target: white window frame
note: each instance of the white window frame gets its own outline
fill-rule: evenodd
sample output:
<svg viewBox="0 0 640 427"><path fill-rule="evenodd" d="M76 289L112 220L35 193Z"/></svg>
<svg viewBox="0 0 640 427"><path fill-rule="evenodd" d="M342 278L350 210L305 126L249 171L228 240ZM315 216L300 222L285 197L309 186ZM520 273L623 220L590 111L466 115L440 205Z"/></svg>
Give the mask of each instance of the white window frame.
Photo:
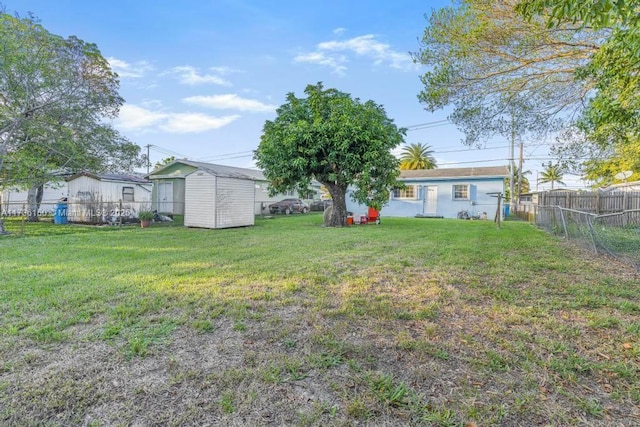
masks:
<svg viewBox="0 0 640 427"><path fill-rule="evenodd" d="M408 185L401 189L393 189L393 198L401 200L417 200L418 196L417 185Z"/></svg>
<svg viewBox="0 0 640 427"><path fill-rule="evenodd" d="M452 199L455 201L466 201L470 200L471 195L470 194L470 184L454 184L452 187ZM457 196L458 190L457 192L457 187L465 187L464 193L465 192L466 193L466 197L459 197Z"/></svg>
<svg viewBox="0 0 640 427"><path fill-rule="evenodd" d="M134 197L135 191L134 187L128 186L123 186L122 189L122 201L125 202L135 202ZM125 190L130 190L128 191L125 194ZM126 196L130 196L130 200L129 197L124 197Z"/></svg>

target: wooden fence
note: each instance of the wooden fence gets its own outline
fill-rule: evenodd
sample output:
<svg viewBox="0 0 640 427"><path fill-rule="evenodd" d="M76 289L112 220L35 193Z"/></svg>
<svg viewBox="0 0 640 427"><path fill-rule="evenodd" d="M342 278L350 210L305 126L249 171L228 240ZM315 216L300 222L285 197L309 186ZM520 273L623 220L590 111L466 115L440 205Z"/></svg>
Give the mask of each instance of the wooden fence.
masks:
<svg viewBox="0 0 640 427"><path fill-rule="evenodd" d="M569 209L601 215L616 213L628 210L635 210L640 209L640 192L627 192L623 191L615 192L608 192L558 191L543 192L538 194L538 206L556 206Z"/></svg>

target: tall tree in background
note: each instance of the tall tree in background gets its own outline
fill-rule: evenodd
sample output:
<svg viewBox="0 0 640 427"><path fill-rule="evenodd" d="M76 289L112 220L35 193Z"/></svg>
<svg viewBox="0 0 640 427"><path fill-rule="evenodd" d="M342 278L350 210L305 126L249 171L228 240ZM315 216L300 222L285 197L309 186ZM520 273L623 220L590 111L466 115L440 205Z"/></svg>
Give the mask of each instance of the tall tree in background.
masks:
<svg viewBox="0 0 640 427"><path fill-rule="evenodd" d="M424 88L418 97L428 111L432 111L452 105L454 109L449 119L464 132L467 144L472 145L498 134L508 137L523 137L527 132L537 137L556 127L559 113L569 113L579 109L594 84L591 80L575 80L576 73L600 47L602 34L581 29L574 25L562 25L552 31L548 29L543 18L527 20L516 11L517 0L462 0L453 5L433 12L422 39L422 49L414 55L415 61L429 68L422 78Z"/></svg>
<svg viewBox="0 0 640 427"><path fill-rule="evenodd" d="M175 156L171 156L166 158L165 158L160 161L156 162L154 166L154 170L165 166L175 161Z"/></svg>
<svg viewBox="0 0 640 427"><path fill-rule="evenodd" d="M562 181L563 177L563 172L559 164L548 163L547 165L543 164L544 169L545 168L541 174L539 181L541 183L551 183L551 189L554 190L554 183L564 185L566 184Z"/></svg>
<svg viewBox="0 0 640 427"><path fill-rule="evenodd" d="M619 171L630 170L640 173L640 99L640 76L637 71L640 60L640 4L636 1L603 0L599 1L564 0L521 0L518 9L528 19L545 19L552 30L568 22L582 28L594 28L606 34L605 42L576 77L594 81L596 90L576 124L576 129L569 133L570 138L563 138L556 150L566 163L570 164L587 178L595 181L597 185L611 184ZM584 162L575 162L575 158L584 158Z"/></svg>
<svg viewBox="0 0 640 427"><path fill-rule="evenodd" d="M287 102L278 108L276 119L266 122L259 146L255 153L256 162L270 182L271 191L275 193L294 189L305 190L314 178L327 188L333 200L333 210L326 226L340 227L346 225L346 191L349 186L354 186L355 190L352 194L353 200L379 209L389 200L389 189L397 183L399 161L390 151L404 142L405 129L399 128L387 116L383 107L371 101L363 102L335 89L324 89L322 83L308 85L305 90L306 98L298 98L292 93L287 94Z"/></svg>
<svg viewBox="0 0 640 427"><path fill-rule="evenodd" d="M116 117L123 100L118 94L119 82L117 74L112 71L95 44L87 43L73 36L65 38L50 33L32 16L22 18L0 13L0 155L0 187L16 187L29 189L29 214L31 220L37 220L37 212L42 193L42 185L48 181L59 179L62 173L87 169L95 172L110 171L127 171L140 164L139 154L140 148L123 137L105 121Z"/></svg>
<svg viewBox="0 0 640 427"><path fill-rule="evenodd" d="M400 160L400 170L407 170L432 169L437 167L436 161L433 155L433 150L430 150L430 145L426 144L412 143L402 148Z"/></svg>

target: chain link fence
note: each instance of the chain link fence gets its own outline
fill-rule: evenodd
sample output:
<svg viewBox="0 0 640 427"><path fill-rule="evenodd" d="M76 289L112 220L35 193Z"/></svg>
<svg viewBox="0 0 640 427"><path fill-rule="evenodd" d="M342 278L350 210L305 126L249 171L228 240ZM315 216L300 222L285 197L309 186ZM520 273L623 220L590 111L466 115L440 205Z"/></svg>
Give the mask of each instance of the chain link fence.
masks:
<svg viewBox="0 0 640 427"><path fill-rule="evenodd" d="M551 207L539 206L536 218L536 224L551 233L561 236L579 245L592 250L596 253L601 253L610 255L634 266L640 271L640 209L627 210L615 213L599 215L587 212L555 206Z"/></svg>

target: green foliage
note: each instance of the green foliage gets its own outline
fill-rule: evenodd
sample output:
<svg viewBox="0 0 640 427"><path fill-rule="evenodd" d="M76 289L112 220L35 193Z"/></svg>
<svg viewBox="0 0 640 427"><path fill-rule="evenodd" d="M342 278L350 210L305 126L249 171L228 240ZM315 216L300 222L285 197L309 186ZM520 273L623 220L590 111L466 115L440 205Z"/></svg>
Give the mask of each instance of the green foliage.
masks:
<svg viewBox="0 0 640 427"><path fill-rule="evenodd" d="M450 118L465 134L467 144L476 144L497 134L507 136L531 133L534 138L558 127L558 113L573 111L581 106L591 83L584 81L576 81L572 75L597 50L601 34L565 26L551 32L541 20L526 20L515 11L515 0L496 2L488 0L464 0L432 13L422 39L422 48L413 58L430 70L422 76L424 88L418 97L428 111L433 111L451 105L455 108Z"/></svg>
<svg viewBox="0 0 640 427"><path fill-rule="evenodd" d="M637 160L639 149L640 101L637 94L640 90L640 77L637 72L637 65L640 60L640 17L638 1L612 0L589 1L571 0L522 0L516 9L531 21L540 17L546 19L548 27L553 29L563 26L567 22L578 25L585 32L587 28L603 29L603 41L587 63L576 72L576 77L582 81L593 81L596 92L589 101L577 125L583 137L557 150L569 164L578 155L586 156L587 161L579 165L582 172L589 178L600 184L612 183L614 174L624 170L640 171L640 165Z"/></svg>
<svg viewBox="0 0 640 427"><path fill-rule="evenodd" d="M551 189L554 189L554 184L557 183L561 185L566 185L562 180L563 176L563 172L561 166L558 164L548 163L547 165L543 164L544 169L540 176L539 183L551 183Z"/></svg>
<svg viewBox="0 0 640 427"><path fill-rule="evenodd" d="M149 211L140 211L138 214L138 218L141 220L145 220L149 221L153 219L154 215L153 212Z"/></svg>
<svg viewBox="0 0 640 427"><path fill-rule="evenodd" d="M0 18L0 109L0 177L3 186L14 185L26 188L39 185L55 177L61 171L73 171L88 169L93 171L128 170L138 162L139 147L126 139L104 121L116 117L123 100L118 93L119 83L117 74L113 72L95 44L85 42L73 36L65 38L52 34L42 27L34 17L21 18L1 13Z"/></svg>
<svg viewBox="0 0 640 427"><path fill-rule="evenodd" d="M171 156L169 157L163 159L163 160L156 162L154 166L154 170L158 169L167 165L168 165L176 160L175 156Z"/></svg>
<svg viewBox="0 0 640 427"><path fill-rule="evenodd" d="M306 98L298 98L292 93L287 94L287 102L278 109L276 120L265 122L264 131L255 158L259 167L263 169L274 193L307 188L312 179L319 181L328 189L333 200L333 211L328 226L343 226L346 222L346 211L345 196L348 186L355 186L352 196L355 201L379 208L389 200L389 188L393 186L398 174L398 161L390 151L403 142L405 130L396 126L387 116L383 107L371 101L363 102L335 89L324 89L321 82L316 85L308 85L305 90Z"/></svg>
<svg viewBox="0 0 640 427"><path fill-rule="evenodd" d="M403 147L400 159L400 170L433 169L437 167L436 161L433 155L433 150L430 150L430 145L414 143L407 146Z"/></svg>

